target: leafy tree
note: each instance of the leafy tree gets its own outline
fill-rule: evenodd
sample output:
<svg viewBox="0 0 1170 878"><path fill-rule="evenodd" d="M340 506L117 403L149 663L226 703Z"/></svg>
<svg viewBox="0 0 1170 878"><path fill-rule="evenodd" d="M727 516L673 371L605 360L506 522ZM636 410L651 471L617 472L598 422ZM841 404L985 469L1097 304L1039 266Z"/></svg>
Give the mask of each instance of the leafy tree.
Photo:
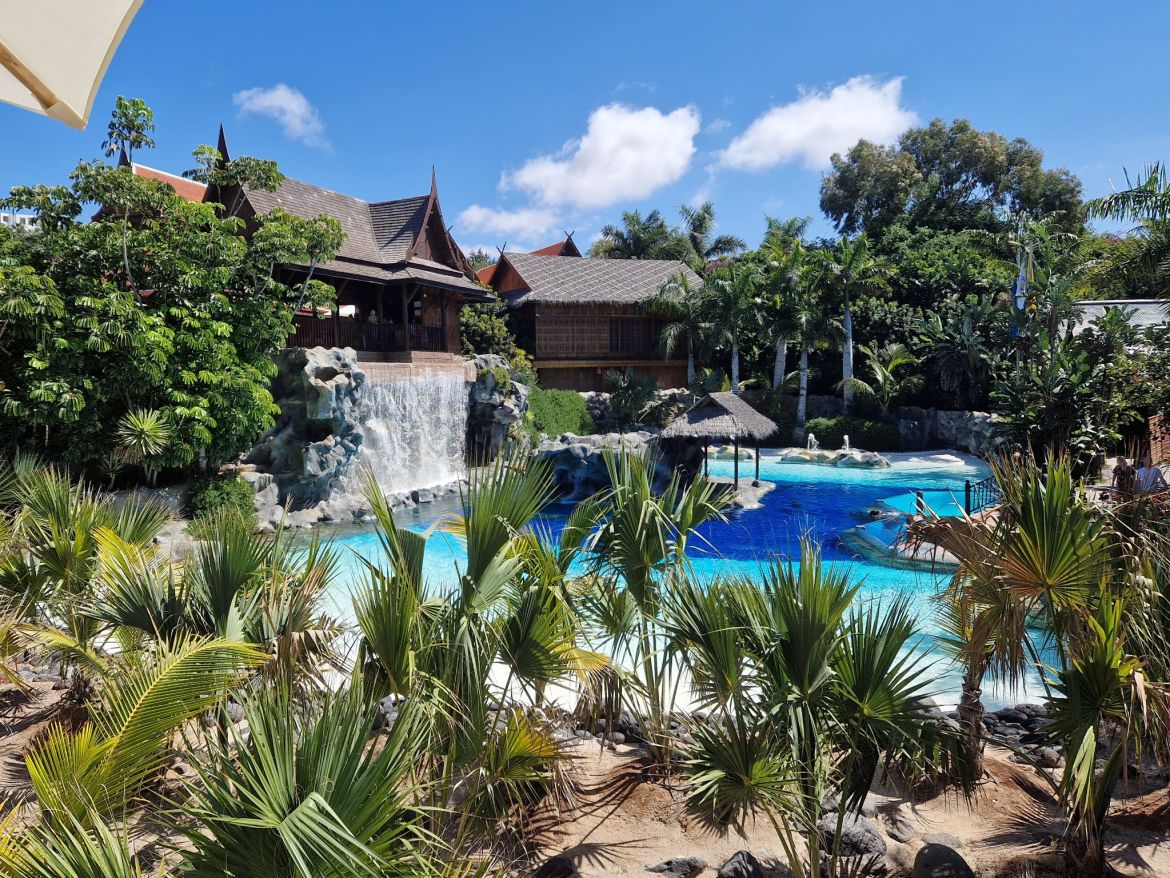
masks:
<svg viewBox="0 0 1170 878"><path fill-rule="evenodd" d="M652 210L644 219L638 211L630 211L623 213L621 226L607 225L602 228L599 239L591 247L591 255L595 257L618 259L686 259L691 253L691 243L668 225L658 210Z"/></svg>
<svg viewBox="0 0 1170 878"><path fill-rule="evenodd" d="M922 320L920 341L940 388L951 395L954 407L978 410L985 406L992 381L1009 350L1011 342L1008 336L1008 316L1005 310L999 307L991 295L949 297L937 311L926 314Z"/></svg>
<svg viewBox="0 0 1170 878"><path fill-rule="evenodd" d="M460 336L464 355L494 354L505 358L520 380L533 385L536 379L531 358L518 343L509 320L510 313L507 304L498 299L490 302L467 304L460 311Z"/></svg>
<svg viewBox="0 0 1170 878"><path fill-rule="evenodd" d="M0 358L0 433L8 445L25 447L71 465L96 467L113 454L120 420L137 409L154 411L170 426L170 439L150 463L153 468L213 465L246 449L271 422L276 410L267 388L274 369L271 358L292 331L291 317L297 307L316 308L332 301L333 289L310 277L293 289L273 278L273 268L286 263L314 266L330 258L342 239L338 222L325 216L310 221L279 211L257 217L251 238L242 236L242 223L211 203L188 203L166 185L99 162L82 162L73 172L69 186L14 187L4 206L35 211L40 221L38 234L0 238L0 342L7 356ZM118 117L109 137L119 144L146 145ZM86 204L99 204L102 209L92 223L78 221Z"/></svg>
<svg viewBox="0 0 1170 878"><path fill-rule="evenodd" d="M926 126L905 131L896 146L881 146L862 139L843 156L836 154L831 158L832 170L822 179L820 207L843 235L867 231L875 238L899 222L912 229L923 226L937 230L1002 229L1001 212L1058 213L1068 228L1079 228L1083 221L1080 181L1069 171L1043 169L1041 151L1024 139L1008 140L996 132L980 132L964 119L947 124L936 118Z"/></svg>
<svg viewBox="0 0 1170 878"><path fill-rule="evenodd" d="M466 261L469 267L474 271L494 264L497 260L481 248L477 248L466 255Z"/></svg>

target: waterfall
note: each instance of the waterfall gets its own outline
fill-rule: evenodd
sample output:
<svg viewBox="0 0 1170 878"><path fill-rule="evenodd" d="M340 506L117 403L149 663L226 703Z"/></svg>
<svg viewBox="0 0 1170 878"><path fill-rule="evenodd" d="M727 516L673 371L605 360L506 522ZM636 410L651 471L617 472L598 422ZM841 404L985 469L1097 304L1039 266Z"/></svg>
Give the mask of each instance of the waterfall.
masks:
<svg viewBox="0 0 1170 878"><path fill-rule="evenodd" d="M427 369L414 366L403 370L407 374L388 376L379 381L372 373L363 390L359 418L359 428L363 438L360 450L360 463L372 469L383 492L387 494L443 485L465 477L465 450L468 409L467 385L461 369Z"/></svg>

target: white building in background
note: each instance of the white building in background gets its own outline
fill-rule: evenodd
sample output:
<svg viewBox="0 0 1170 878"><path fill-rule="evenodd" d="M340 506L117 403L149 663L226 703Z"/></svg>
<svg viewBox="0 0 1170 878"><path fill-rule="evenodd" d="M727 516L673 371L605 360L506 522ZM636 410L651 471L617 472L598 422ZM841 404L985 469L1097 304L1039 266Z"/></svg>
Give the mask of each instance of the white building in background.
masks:
<svg viewBox="0 0 1170 878"><path fill-rule="evenodd" d="M37 221L35 216L27 214L20 214L8 211L0 211L0 225L14 228L17 227L30 229L35 228Z"/></svg>

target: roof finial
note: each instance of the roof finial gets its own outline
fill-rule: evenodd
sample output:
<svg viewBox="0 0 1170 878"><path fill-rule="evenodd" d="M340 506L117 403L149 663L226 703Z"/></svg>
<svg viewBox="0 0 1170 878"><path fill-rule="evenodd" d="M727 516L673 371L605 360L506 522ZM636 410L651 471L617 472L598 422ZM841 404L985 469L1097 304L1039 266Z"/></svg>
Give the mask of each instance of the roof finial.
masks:
<svg viewBox="0 0 1170 878"><path fill-rule="evenodd" d="M219 163L220 168L224 167L230 160L230 156L228 150L224 128L222 122L219 126L217 146L217 150L220 156Z"/></svg>

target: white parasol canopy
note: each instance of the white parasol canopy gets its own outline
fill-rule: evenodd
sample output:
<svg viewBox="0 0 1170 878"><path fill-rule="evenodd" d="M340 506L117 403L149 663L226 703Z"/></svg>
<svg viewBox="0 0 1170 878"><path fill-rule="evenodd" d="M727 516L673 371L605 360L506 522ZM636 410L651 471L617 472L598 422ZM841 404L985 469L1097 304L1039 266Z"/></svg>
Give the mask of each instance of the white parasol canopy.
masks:
<svg viewBox="0 0 1170 878"><path fill-rule="evenodd" d="M141 5L142 0L0 0L0 101L47 115L78 129L85 128L95 95L110 62L123 36Z"/></svg>

